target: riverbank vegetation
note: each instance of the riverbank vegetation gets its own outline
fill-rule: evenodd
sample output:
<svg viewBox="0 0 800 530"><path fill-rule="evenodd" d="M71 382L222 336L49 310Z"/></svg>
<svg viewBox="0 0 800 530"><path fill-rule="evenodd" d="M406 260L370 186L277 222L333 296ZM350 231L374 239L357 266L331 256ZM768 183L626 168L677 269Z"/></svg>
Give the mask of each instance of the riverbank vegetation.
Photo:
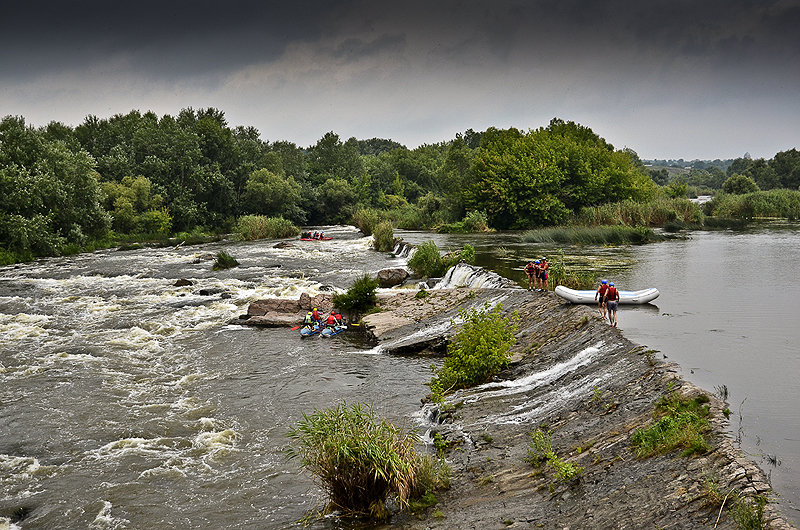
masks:
<svg viewBox="0 0 800 530"><path fill-rule="evenodd" d="M0 262L5 263L108 247L132 241L172 238L178 233L226 234L237 230L249 237L293 237L294 229L260 232L248 216L283 220L292 225L353 223L370 235L380 222L390 222L393 228L469 232L509 229L529 230L564 225L659 227L666 223L689 228L702 226L703 213L686 198L701 187L719 196L705 214L751 218L764 215L797 218L795 195L800 184L800 154L794 149L776 154L771 160L742 158L699 167L648 168L631 149L616 149L587 126L555 118L545 126L526 131L490 127L481 133L470 129L452 139L411 149L388 139L342 139L334 132L325 133L313 146L302 147L286 141L265 141L254 127L229 125L221 109L185 109L175 116L135 111L105 119L90 115L75 128L55 121L36 129L17 116L7 116L0 121Z"/></svg>
<svg viewBox="0 0 800 530"><path fill-rule="evenodd" d="M442 277L448 269L462 261L469 264L473 264L475 260L475 251L473 246L467 244L460 250L455 251L442 255L434 241L428 241L416 247L414 253L408 261L408 267L413 271L416 276L424 278L435 278Z"/></svg>
<svg viewBox="0 0 800 530"><path fill-rule="evenodd" d="M365 313L376 306L377 302L376 290L378 286L378 281L366 274L365 274L355 280L349 289L344 293L333 295L332 302L335 307L347 313L349 318L350 322L355 322Z"/></svg>
<svg viewBox="0 0 800 530"><path fill-rule="evenodd" d="M707 419L709 415L708 396L701 394L693 398L686 397L676 393L664 396L656 403L653 415L653 423L645 428L639 428L632 434L631 441L637 458L643 458L654 455L667 453L678 448L683 449L682 455L702 454L708 451L709 447L705 436L710 430L710 425Z"/></svg>
<svg viewBox="0 0 800 530"><path fill-rule="evenodd" d="M517 330L519 318L516 312L510 317L503 315L501 305L490 307L488 303L482 308L462 308L459 312L459 317L463 322L462 326L453 337L447 347L447 352L443 366L435 371L435 375L429 384L432 391L432 399L436 402L442 402L446 395L461 388L466 388L483 383L507 367L510 356L510 350L516 341L515 335Z"/></svg>
<svg viewBox="0 0 800 530"><path fill-rule="evenodd" d="M242 240L275 239L286 238L296 236L300 233L300 229L290 221L280 217L268 217L261 215L246 215L239 218L235 228L236 232Z"/></svg>
<svg viewBox="0 0 800 530"><path fill-rule="evenodd" d="M599 245L608 244L612 245L633 244L643 244L664 239L664 237L656 234L651 228L643 226L632 227L620 225L606 226L566 226L546 228L528 231L522 234L521 241L550 244L559 244L566 243L588 245L592 244Z"/></svg>
<svg viewBox="0 0 800 530"><path fill-rule="evenodd" d="M394 496L400 509L405 510L435 504L435 492L449 487L449 468L442 462L416 452L414 448L420 439L414 432L396 426L384 418L378 418L371 406L360 403L349 405L342 403L306 416L287 434L294 444L286 451L288 455L299 460L301 466L311 472L318 480L329 499L323 514L336 512L347 517L365 518L377 521L385 521L390 517L385 502L390 495Z"/></svg>

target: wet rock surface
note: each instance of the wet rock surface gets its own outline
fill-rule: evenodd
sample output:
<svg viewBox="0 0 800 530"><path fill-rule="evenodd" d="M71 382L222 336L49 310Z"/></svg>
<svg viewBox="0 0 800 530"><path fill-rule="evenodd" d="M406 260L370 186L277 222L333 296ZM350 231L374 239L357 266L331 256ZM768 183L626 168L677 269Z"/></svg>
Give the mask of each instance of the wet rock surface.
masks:
<svg viewBox="0 0 800 530"><path fill-rule="evenodd" d="M725 403L680 378L674 365L663 362L661 354L629 342L619 329L609 327L593 308L562 303L555 295L514 289L456 289L439 291L433 296L417 300L410 293L391 301L381 301L384 311L365 318L372 336L389 352L403 353L430 348L434 342L439 350L458 326L452 322L460 306L501 303L505 312L518 311L520 322L511 366L493 382L449 396L444 412L430 403L423 406L426 416L433 419L430 428L448 445L443 454L452 468L451 489L438 494L439 504L418 515L396 515L390 526L416 529L485 528L714 528L738 528L731 515L734 494L746 497L761 493L774 501L766 474L737 448L726 432ZM674 391L690 397L702 393L710 397L710 450L701 456L682 457L679 450L666 454L637 460L630 439L636 429L650 425L655 402ZM585 467L581 474L565 483L558 480L550 466L534 467L526 461L532 432L537 429L551 432L553 449L561 460ZM764 514L769 528L793 528L780 515L777 505L769 503ZM723 492L717 499L711 491ZM720 510L724 494L729 494Z"/></svg>

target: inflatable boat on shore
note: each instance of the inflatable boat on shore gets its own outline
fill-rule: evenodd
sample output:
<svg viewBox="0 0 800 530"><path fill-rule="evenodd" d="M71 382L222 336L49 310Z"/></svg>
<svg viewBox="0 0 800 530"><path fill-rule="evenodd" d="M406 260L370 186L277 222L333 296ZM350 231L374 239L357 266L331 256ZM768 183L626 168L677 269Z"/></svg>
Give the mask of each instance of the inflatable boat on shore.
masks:
<svg viewBox="0 0 800 530"><path fill-rule="evenodd" d="M596 304L595 293L597 292L593 290L575 290L560 285L555 288L555 294L564 299L572 303L583 304ZM658 297L660 293L656 288L650 288L648 289L633 291L619 291L620 299L619 304L645 304L650 302Z"/></svg>

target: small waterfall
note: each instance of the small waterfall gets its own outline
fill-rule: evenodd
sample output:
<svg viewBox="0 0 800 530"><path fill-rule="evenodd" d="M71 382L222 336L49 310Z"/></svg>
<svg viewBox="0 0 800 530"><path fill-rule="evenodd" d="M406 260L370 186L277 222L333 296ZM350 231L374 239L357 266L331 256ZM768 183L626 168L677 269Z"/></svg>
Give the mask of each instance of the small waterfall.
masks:
<svg viewBox="0 0 800 530"><path fill-rule="evenodd" d="M417 248L413 245L402 240L398 240L394 247L392 253L396 256L402 258L410 258L414 253Z"/></svg>
<svg viewBox="0 0 800 530"><path fill-rule="evenodd" d="M433 289L440 289L466 287L473 288L505 288L514 286L513 282L495 273L482 268L464 263L459 263L449 269L443 278L436 285Z"/></svg>

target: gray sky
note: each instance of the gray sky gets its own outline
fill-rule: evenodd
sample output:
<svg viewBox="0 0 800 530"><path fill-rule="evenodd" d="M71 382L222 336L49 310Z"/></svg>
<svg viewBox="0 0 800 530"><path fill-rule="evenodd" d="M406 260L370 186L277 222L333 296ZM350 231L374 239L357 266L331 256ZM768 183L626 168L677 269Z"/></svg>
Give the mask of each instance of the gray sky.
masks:
<svg viewBox="0 0 800 530"><path fill-rule="evenodd" d="M167 1L112 2L93 0L57 1L18 0L4 3L0 16L0 115L20 115L36 126L55 120L76 126L89 114L106 117L136 109L176 115L184 107L215 107L225 112L230 125L254 125L267 141L288 140L307 147L331 129L344 138L390 138L410 147L452 139L456 132L497 127L538 128L556 117L585 124L618 148L630 147L643 158L735 158L749 151L753 157L772 157L776 152L800 146L800 0L757 1L753 0L648 0L406 1Z"/></svg>

